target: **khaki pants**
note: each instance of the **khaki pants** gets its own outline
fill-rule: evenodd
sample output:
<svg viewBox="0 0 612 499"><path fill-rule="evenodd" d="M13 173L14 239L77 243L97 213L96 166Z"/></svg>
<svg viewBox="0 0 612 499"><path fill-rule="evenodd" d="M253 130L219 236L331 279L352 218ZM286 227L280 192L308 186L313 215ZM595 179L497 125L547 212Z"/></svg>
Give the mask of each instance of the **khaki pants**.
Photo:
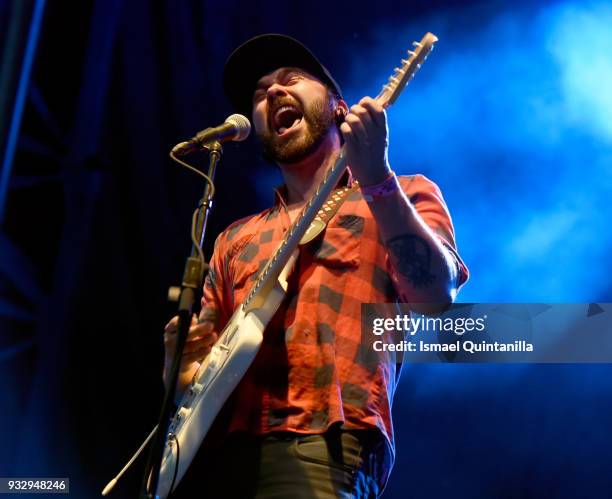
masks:
<svg viewBox="0 0 612 499"><path fill-rule="evenodd" d="M254 437L239 433L231 435L219 451L194 464L171 499L208 499L225 498L248 499L285 499L377 498L382 492L390 471L391 455L383 436L377 431L352 430L348 431L335 428L322 435L301 435L293 433L276 433L261 437Z"/></svg>

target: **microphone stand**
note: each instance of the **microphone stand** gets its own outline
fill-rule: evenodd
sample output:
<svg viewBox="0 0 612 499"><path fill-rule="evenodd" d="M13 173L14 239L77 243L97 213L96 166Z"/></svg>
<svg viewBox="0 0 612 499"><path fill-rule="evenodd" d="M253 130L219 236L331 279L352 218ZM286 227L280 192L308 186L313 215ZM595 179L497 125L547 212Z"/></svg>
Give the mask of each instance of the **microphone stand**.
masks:
<svg viewBox="0 0 612 499"><path fill-rule="evenodd" d="M172 414L175 409L174 402L181 358L191 322L192 310L202 288L204 279L209 267L203 257L202 249L208 217L211 208L214 191L212 184L216 168L223 152L220 142L215 141L201 146L209 151L209 160L208 179L203 196L199 201L192 230L192 245L191 254L186 261L181 287L172 287L169 291L169 300L178 301L178 328L176 349L169 373L168 384L163 401L155 439L150 449L141 486L140 499L155 499L165 447L167 432ZM170 156L180 162L171 151Z"/></svg>

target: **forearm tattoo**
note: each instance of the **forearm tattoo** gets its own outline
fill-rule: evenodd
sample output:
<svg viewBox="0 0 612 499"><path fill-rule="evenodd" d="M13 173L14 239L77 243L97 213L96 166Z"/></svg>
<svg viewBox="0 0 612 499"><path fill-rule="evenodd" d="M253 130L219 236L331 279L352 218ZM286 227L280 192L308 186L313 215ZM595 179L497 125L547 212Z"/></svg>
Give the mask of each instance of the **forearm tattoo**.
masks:
<svg viewBox="0 0 612 499"><path fill-rule="evenodd" d="M398 272L403 276L416 288L423 288L428 286L434 281L435 277L430 271L431 257L431 249L424 239L416 235L407 234L395 237L387 241L386 246L392 256Z"/></svg>

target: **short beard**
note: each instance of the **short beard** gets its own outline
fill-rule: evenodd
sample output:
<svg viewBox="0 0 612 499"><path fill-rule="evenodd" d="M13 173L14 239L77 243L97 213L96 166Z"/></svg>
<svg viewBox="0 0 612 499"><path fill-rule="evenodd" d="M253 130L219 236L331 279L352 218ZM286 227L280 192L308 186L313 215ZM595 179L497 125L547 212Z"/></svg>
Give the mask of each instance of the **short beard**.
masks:
<svg viewBox="0 0 612 499"><path fill-rule="evenodd" d="M274 130L259 135L262 145L264 158L273 163L282 164L290 164L299 162L308 156L317 149L335 124L333 103L328 93L325 98L312 102L309 107L303 110L304 114L302 119L307 128L306 133L296 137L284 138L278 137Z"/></svg>

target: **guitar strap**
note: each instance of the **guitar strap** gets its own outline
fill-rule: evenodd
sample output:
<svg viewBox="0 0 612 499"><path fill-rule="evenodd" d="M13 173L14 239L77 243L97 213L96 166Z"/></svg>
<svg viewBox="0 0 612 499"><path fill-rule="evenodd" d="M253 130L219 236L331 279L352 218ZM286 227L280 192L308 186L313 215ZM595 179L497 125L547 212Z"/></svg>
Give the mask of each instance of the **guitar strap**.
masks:
<svg viewBox="0 0 612 499"><path fill-rule="evenodd" d="M355 181L353 187L346 187L333 191L328 199L323 205L306 231L299 243L300 246L306 245L321 234L329 222L337 212L347 196L358 188L358 183Z"/></svg>

